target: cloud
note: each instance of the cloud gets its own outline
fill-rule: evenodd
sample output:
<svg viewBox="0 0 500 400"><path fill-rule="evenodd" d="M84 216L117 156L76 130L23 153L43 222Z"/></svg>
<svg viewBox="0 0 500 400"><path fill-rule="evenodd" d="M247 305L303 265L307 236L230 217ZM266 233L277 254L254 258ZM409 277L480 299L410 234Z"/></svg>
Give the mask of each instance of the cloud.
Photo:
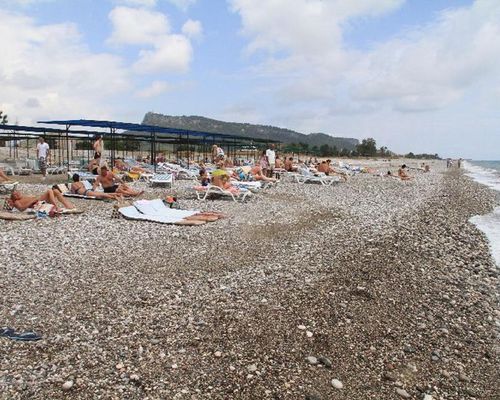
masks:
<svg viewBox="0 0 500 400"><path fill-rule="evenodd" d="M190 20L186 21L182 27L182 33L186 36L190 38L198 38L202 36L203 30L201 22L189 19Z"/></svg>
<svg viewBox="0 0 500 400"><path fill-rule="evenodd" d="M109 14L113 29L111 36L108 40L109 43L131 45L152 44L156 43L160 37L167 35L171 30L169 21L166 15L159 12L119 6L113 9Z"/></svg>
<svg viewBox="0 0 500 400"><path fill-rule="evenodd" d="M172 72L181 73L188 71L193 57L193 50L190 38L201 35L202 27L199 21L188 20L183 27L184 34L171 33L171 27L167 15L160 12L119 6L110 11L109 17L112 23L113 30L108 42L117 45L141 45L137 60L133 66L133 70L137 73L143 74Z"/></svg>
<svg viewBox="0 0 500 400"><path fill-rule="evenodd" d="M396 0L376 1L360 0L351 2L310 0L278 0L258 5L249 0L231 0L231 9L241 15L243 34L250 38L247 52L265 51L270 57L257 68L263 76L267 75L274 83L274 93L278 100L287 103L343 98L347 102L364 103L372 108L376 105L404 112L422 112L446 107L464 96L467 90L488 79L496 79L500 66L500 43L497 39L500 33L500 3L493 0L478 0L470 7L446 10L434 21L426 25L412 28L385 42L376 45L369 51L346 50L343 39L343 33L347 22L354 18L380 15L394 10L403 3ZM283 13L284 8L291 12Z"/></svg>
<svg viewBox="0 0 500 400"><path fill-rule="evenodd" d="M111 115L113 108L110 99L130 89L130 77L120 58L107 53L92 53L83 42L76 26L70 23L40 25L30 18L17 14L0 11L0 37L2 37L2 57L0 57L0 85L1 89L0 108L9 114L12 120L17 117L20 122L31 123L40 118L87 116L97 117Z"/></svg>
<svg viewBox="0 0 500 400"><path fill-rule="evenodd" d="M242 26L241 33L249 40L245 52L250 61L255 54L258 63L245 71L247 78L258 81L249 97L264 92L273 104L260 105L255 101L256 108L271 121L286 121L286 125L307 131L322 130L361 137L377 127L378 135L399 145L409 144L408 139L400 136L401 132L418 132L420 128L425 132L433 132L432 118L439 114L440 126L434 126L434 132L445 129L456 132L464 131L464 123L459 124L455 113L481 116L485 111L484 104L496 104L500 84L500 2L493 0L477 0L468 6L446 9L436 13L433 19L422 25L402 28L398 34L388 39L373 43L371 48L362 50L347 46L344 36L347 29L353 29L357 18L375 18L398 9L403 1L360 1L280 0L259 3L249 0L228 0L231 10L239 14ZM429 138L423 146L440 142L436 137ZM306 115L312 109L312 115L302 119L297 115Z"/></svg>
<svg viewBox="0 0 500 400"><path fill-rule="evenodd" d="M172 88L167 82L163 81L153 81L150 86L147 87L141 90L136 93L137 96L143 98L150 98L158 96L167 92L171 90Z"/></svg>
<svg viewBox="0 0 500 400"><path fill-rule="evenodd" d="M169 0L167 1L183 11L185 11L190 7L195 4L196 4L196 0Z"/></svg>
<svg viewBox="0 0 500 400"><path fill-rule="evenodd" d="M157 4L157 0L115 0L115 3L127 5L131 6L146 7L152 8L156 6Z"/></svg>
<svg viewBox="0 0 500 400"><path fill-rule="evenodd" d="M133 67L136 72L145 74L158 72L162 73L169 72L186 72L189 68L192 57L192 48L188 39L181 35L167 35L155 44L154 50L141 50L139 56L138 60Z"/></svg>

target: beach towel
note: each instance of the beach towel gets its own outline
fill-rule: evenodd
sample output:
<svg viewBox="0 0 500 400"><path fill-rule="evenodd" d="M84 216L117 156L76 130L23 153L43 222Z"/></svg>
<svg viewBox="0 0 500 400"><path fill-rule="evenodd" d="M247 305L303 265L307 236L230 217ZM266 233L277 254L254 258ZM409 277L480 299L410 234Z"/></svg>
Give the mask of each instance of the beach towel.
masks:
<svg viewBox="0 0 500 400"><path fill-rule="evenodd" d="M14 328L6 327L2 327L4 328L0 328L0 337L5 337L13 340L20 341L36 341L41 339L42 337L34 332L25 332L21 333L15 332Z"/></svg>
<svg viewBox="0 0 500 400"><path fill-rule="evenodd" d="M160 198L155 200L143 200L135 201L132 206L124 207L120 208L119 211L125 218L150 221L155 222L170 224L176 223L181 221L188 217L192 216L199 213L199 211L194 211L173 209L166 206Z"/></svg>

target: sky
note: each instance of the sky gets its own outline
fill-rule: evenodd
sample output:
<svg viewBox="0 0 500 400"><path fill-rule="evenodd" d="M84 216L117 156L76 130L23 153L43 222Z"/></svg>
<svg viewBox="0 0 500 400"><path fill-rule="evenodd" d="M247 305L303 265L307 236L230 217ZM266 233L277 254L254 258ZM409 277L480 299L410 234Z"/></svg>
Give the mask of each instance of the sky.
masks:
<svg viewBox="0 0 500 400"><path fill-rule="evenodd" d="M500 160L500 0L132 0L0 0L0 110L8 114L11 123L32 124L45 119L109 119L128 122L141 122L145 113L151 111L171 115L198 115L221 120L278 126L305 133L322 132L335 136L362 138L374 137L378 144L399 153L438 153L442 156Z"/></svg>

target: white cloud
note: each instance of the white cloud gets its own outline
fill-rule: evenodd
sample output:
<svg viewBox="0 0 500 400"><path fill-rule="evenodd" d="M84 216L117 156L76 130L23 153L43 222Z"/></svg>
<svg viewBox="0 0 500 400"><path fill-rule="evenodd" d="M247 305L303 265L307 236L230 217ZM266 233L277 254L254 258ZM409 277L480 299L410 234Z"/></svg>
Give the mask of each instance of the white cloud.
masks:
<svg viewBox="0 0 500 400"><path fill-rule="evenodd" d="M152 8L156 6L157 2L157 0L115 0L115 3L127 5L131 6L146 7Z"/></svg>
<svg viewBox="0 0 500 400"><path fill-rule="evenodd" d="M376 43L368 50L349 49L344 40L345 29L351 29L356 18L375 17L397 9L404 2L365 0L354 1L280 0L259 3L249 0L228 0L232 10L241 16L242 32L249 40L246 52L251 55L257 51L268 58L247 71L249 79L258 76L262 89L257 86L254 91L265 90L267 98L273 98L275 107L271 108L266 104L262 112L273 109L270 119L280 121L287 120L287 126L302 128L305 132L315 130L332 131L336 125L346 130L342 134L360 136L375 127L399 133L406 130L416 130L418 126L410 116L413 112L421 120L440 114L441 121L445 121L448 112L451 126L457 120L452 113L459 107L481 115L485 103L494 103L498 96L500 80L500 2L496 0L477 0L470 6L444 10L424 25L407 28L391 39ZM315 110L312 116L302 119L294 116L286 118L292 110L294 115L306 115L302 111ZM399 122L399 126L386 123L387 118ZM464 127L457 124L452 130L459 131ZM437 143L434 137L427 143ZM483 99L481 103L471 99ZM403 122L412 119L408 125ZM426 129L433 124L429 122Z"/></svg>
<svg viewBox="0 0 500 400"><path fill-rule="evenodd" d="M154 50L141 50L139 59L134 65L134 70L139 73L172 72L186 72L192 59L192 47L190 42L184 35L167 35L155 44Z"/></svg>
<svg viewBox="0 0 500 400"><path fill-rule="evenodd" d="M135 45L143 45L139 53L139 57L133 66L134 71L141 74L175 72L187 72L193 57L193 49L189 37L194 37L201 34L202 29L201 22L189 20L183 25L183 34L172 33L168 17L160 12L119 6L110 11L109 17L113 26L113 31L108 41L112 44Z"/></svg>
<svg viewBox="0 0 500 400"><path fill-rule="evenodd" d="M193 38L199 38L202 34L203 30L201 22L189 19L190 20L186 21L182 27L182 33L188 37Z"/></svg>
<svg viewBox="0 0 500 400"><path fill-rule="evenodd" d="M178 8L184 11L185 11L190 7L196 3L196 0L168 0L168 2L169 2Z"/></svg>
<svg viewBox="0 0 500 400"><path fill-rule="evenodd" d="M108 14L113 26L113 31L111 37L107 40L111 43L118 44L138 45L143 44L153 44L157 42L159 38L167 35L170 31L170 24L166 15L159 12L119 6L115 8Z"/></svg>
<svg viewBox="0 0 500 400"><path fill-rule="evenodd" d="M13 121L15 116L22 123L30 123L39 118L86 116L93 117L108 116L112 113L111 98L130 89L128 72L118 57L105 53L92 53L82 41L77 27L69 23L46 25L38 25L33 19L16 14L0 11L0 37L2 37L2 55L0 59L0 85L1 89L0 108L9 114Z"/></svg>
<svg viewBox="0 0 500 400"><path fill-rule="evenodd" d="M158 96L172 90L172 88L170 84L164 81L153 81L149 86L137 92L136 96L143 98L149 98Z"/></svg>

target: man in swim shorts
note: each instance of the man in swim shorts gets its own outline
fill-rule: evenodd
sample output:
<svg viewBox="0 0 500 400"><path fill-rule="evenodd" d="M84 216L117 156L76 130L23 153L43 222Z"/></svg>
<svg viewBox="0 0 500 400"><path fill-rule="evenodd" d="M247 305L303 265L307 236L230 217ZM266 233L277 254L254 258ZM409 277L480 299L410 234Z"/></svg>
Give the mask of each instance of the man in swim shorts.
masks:
<svg viewBox="0 0 500 400"><path fill-rule="evenodd" d="M134 190L127 185L117 176L108 170L107 166L101 166L100 172L95 181L93 185L93 191L100 185L102 186L105 193L115 193L130 197L135 197L140 195L144 193L144 191L138 191Z"/></svg>

